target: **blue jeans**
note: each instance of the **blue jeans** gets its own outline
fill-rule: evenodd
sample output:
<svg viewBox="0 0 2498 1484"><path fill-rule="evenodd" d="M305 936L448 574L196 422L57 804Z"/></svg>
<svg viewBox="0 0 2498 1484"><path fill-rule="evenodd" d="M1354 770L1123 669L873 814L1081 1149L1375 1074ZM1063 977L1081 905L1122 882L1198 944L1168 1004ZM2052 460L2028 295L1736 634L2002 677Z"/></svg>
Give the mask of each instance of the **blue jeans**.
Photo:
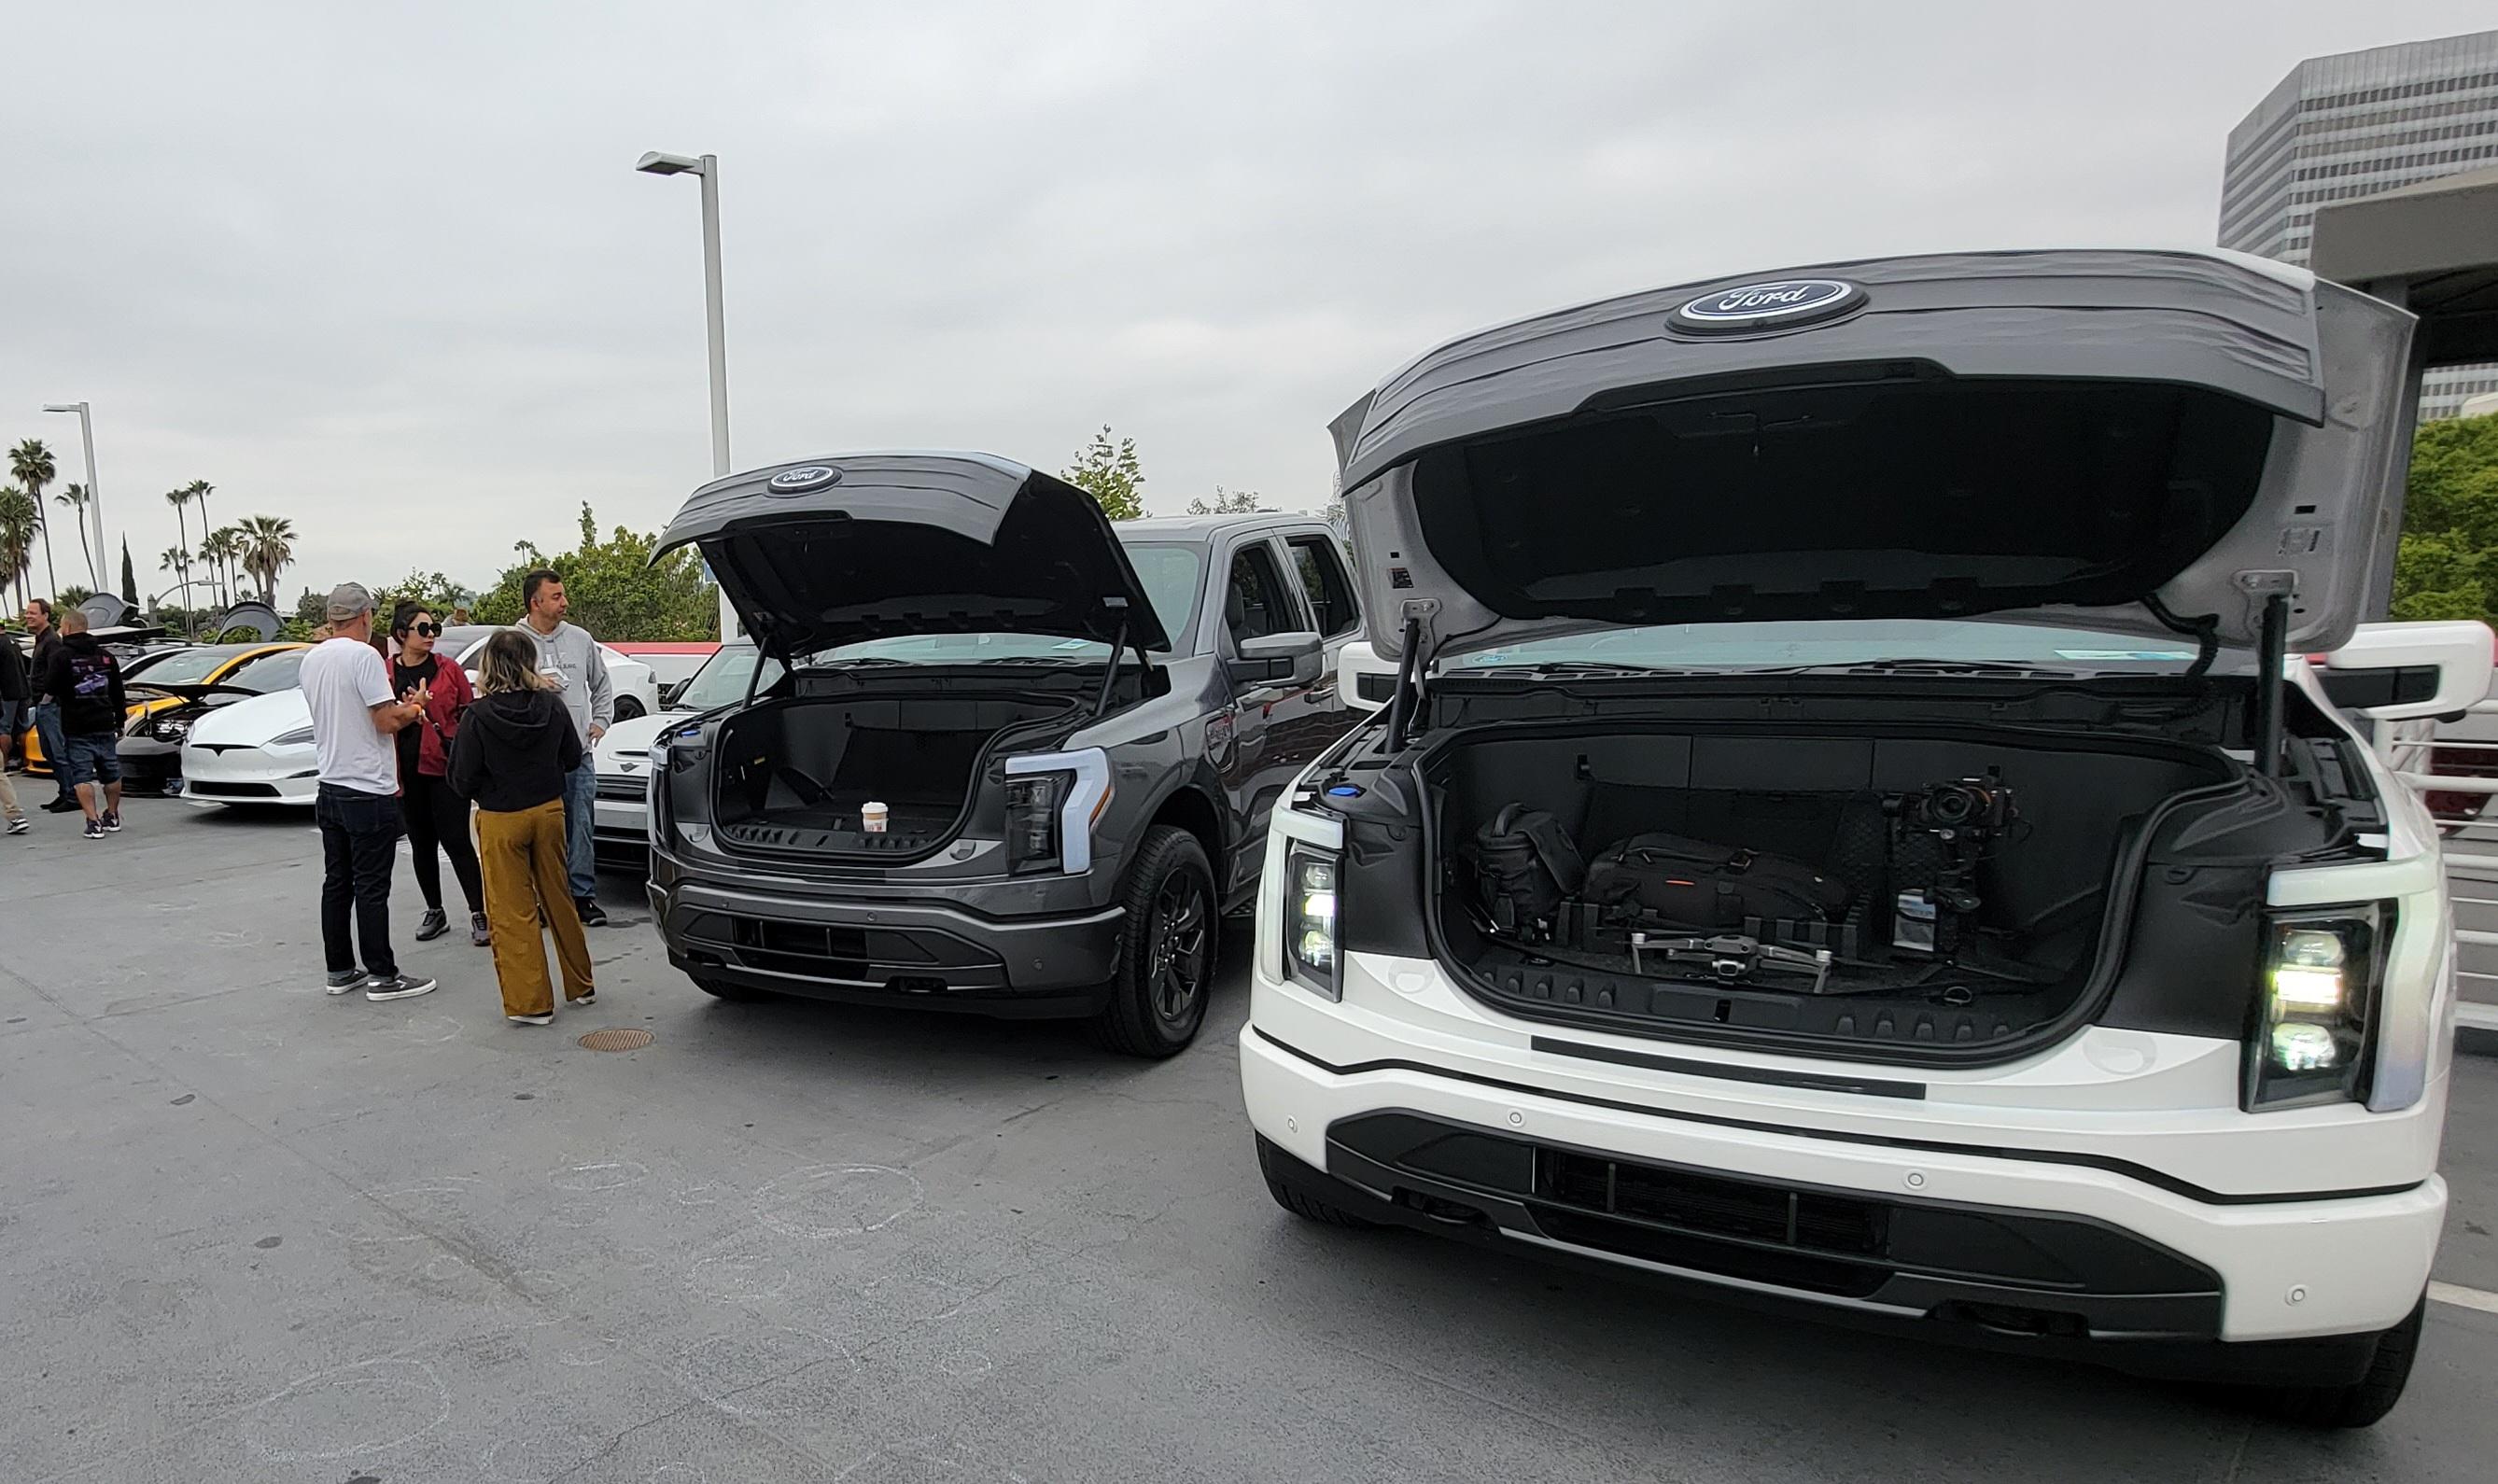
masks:
<svg viewBox="0 0 2498 1484"><path fill-rule="evenodd" d="M45 701L32 707L32 717L44 757L50 768L59 799L75 802L74 788L63 766L66 749L58 705Z"/></svg>
<svg viewBox="0 0 2498 1484"><path fill-rule="evenodd" d="M575 900L594 897L596 889L593 832L596 774L593 759L586 748L580 764L565 778L562 798L565 827L567 884Z"/></svg>

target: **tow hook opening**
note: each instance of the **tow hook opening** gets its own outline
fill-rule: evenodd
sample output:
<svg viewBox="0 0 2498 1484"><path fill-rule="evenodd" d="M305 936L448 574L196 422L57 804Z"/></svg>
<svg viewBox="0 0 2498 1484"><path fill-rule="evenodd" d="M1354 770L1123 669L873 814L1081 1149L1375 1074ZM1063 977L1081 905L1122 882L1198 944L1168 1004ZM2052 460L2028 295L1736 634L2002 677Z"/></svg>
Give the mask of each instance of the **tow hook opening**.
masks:
<svg viewBox="0 0 2498 1484"><path fill-rule="evenodd" d="M1480 1208L1399 1186L1394 1193L1395 1203L1417 1212L1433 1220L1453 1225L1489 1225L1489 1217Z"/></svg>
<svg viewBox="0 0 2498 1484"><path fill-rule="evenodd" d="M1938 1306L1929 1316L1947 1323L1966 1324L1999 1334L2027 1338L2087 1338L2091 1330L2085 1318L2078 1313L2016 1306L1956 1301Z"/></svg>

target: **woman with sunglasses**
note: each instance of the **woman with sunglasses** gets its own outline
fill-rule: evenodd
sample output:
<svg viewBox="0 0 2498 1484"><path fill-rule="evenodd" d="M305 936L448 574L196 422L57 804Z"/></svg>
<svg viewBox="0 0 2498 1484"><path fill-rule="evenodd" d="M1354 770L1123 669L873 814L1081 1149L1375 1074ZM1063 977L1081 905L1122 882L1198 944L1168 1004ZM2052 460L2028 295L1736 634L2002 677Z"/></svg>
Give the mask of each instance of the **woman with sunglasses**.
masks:
<svg viewBox="0 0 2498 1484"><path fill-rule="evenodd" d="M436 656L433 647L442 630L430 612L411 599L396 603L390 630L396 652L391 659L392 689L398 696L431 695L422 720L397 733L400 811L417 880L428 908L414 936L419 942L440 937L449 931L441 892L436 849L449 856L468 909L473 945L489 945L490 933L482 903L479 860L469 834L469 803L450 787L448 775L452 744L474 695L466 676L456 662Z"/></svg>

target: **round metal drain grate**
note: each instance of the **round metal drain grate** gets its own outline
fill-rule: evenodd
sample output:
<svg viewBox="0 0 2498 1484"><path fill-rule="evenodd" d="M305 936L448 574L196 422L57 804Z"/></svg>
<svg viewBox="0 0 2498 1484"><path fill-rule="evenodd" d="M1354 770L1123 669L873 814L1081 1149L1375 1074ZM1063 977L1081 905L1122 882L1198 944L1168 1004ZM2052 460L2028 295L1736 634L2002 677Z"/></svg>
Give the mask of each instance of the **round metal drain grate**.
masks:
<svg viewBox="0 0 2498 1484"><path fill-rule="evenodd" d="M640 1028L621 1027L609 1027L591 1031L578 1038L578 1044L587 1049L599 1052L625 1052L643 1049L654 1044L655 1038L651 1032Z"/></svg>

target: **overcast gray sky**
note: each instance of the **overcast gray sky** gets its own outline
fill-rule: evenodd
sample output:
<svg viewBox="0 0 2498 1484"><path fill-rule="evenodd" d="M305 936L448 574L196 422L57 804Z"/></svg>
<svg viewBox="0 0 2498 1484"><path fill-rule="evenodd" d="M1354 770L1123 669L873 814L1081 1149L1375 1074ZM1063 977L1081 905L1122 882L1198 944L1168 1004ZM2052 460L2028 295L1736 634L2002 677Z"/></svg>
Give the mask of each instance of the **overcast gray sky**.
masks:
<svg viewBox="0 0 2498 1484"><path fill-rule="evenodd" d="M2300 57L2486 26L2487 0L2151 4L1339 4L1297 6L961 4L83 4L10 6L0 126L14 178L0 225L0 441L45 436L77 480L76 420L40 414L44 401L92 400L108 521L149 582L176 526L161 491L207 478L216 520L283 513L303 534L285 591L435 568L483 585L523 537L568 548L580 500L610 523L656 528L709 469L696 185L630 172L643 149L721 155L733 435L740 467L848 448L978 447L1056 469L1105 422L1138 442L1153 508L1172 512L1220 484L1297 509L1327 498L1329 417L1408 356L1465 330L1575 300L1698 277L1887 251L2074 243L2209 244L2225 133ZM54 539L67 584L78 547L67 522Z"/></svg>

